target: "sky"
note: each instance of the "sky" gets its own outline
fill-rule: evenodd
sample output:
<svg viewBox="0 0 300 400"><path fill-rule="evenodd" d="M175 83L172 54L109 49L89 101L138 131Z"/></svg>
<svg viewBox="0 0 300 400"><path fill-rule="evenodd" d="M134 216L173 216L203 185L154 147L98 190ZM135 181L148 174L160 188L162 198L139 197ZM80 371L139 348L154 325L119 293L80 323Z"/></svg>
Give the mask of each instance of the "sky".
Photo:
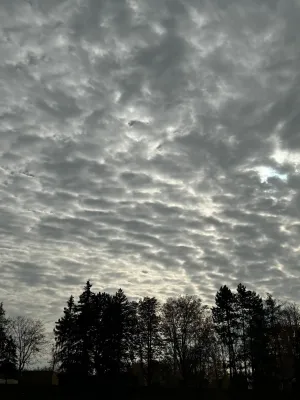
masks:
<svg viewBox="0 0 300 400"><path fill-rule="evenodd" d="M299 35L300 3L295 0L126 0L0 0L0 299L10 315L23 314L43 319L51 327L61 315L67 299L72 294L78 297L87 279L91 279L95 290L113 293L121 286L130 298L155 295L160 299L186 294L199 295L205 303L212 304L216 292L223 283L234 289L240 281L263 295L267 292L286 300L300 302L300 113L300 39Z"/></svg>

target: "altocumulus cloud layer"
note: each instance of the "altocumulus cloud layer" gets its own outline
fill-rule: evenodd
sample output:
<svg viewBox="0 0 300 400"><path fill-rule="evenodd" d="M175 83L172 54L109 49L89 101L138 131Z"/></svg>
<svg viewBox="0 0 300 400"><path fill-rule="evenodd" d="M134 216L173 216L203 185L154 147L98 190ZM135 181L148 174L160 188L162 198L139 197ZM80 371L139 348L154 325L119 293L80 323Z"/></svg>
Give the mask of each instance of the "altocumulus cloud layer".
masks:
<svg viewBox="0 0 300 400"><path fill-rule="evenodd" d="M127 0L40 0L20 1L2 0L0 8L0 71L1 92L0 147L0 263L1 275L0 298L11 313L26 312L52 323L59 315L66 299L71 293L78 294L87 278L91 278L96 290L113 291L122 286L130 297L154 294L161 298L186 293L199 295L209 303L221 284L232 286L241 281L263 294L267 291L290 300L299 300L300 200L300 142L299 125L300 47L298 29L300 10L298 0L251 0Z"/></svg>

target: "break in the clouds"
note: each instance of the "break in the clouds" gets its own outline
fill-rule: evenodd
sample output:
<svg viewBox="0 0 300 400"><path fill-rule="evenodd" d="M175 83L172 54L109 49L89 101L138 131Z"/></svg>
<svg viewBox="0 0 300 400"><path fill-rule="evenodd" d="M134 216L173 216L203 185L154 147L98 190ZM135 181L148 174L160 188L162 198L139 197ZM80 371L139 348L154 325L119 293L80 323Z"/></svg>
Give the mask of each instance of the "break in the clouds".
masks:
<svg viewBox="0 0 300 400"><path fill-rule="evenodd" d="M42 317L51 324L59 315L70 293L77 295L89 277L97 290L113 291L122 286L130 297L154 294L160 298L187 293L199 295L209 303L222 283L233 287L240 281L263 294L267 291L289 300L299 300L300 218L300 98L299 1L209 0L108 0L27 0L2 0L0 7L0 241L1 299L10 313L26 313Z"/></svg>

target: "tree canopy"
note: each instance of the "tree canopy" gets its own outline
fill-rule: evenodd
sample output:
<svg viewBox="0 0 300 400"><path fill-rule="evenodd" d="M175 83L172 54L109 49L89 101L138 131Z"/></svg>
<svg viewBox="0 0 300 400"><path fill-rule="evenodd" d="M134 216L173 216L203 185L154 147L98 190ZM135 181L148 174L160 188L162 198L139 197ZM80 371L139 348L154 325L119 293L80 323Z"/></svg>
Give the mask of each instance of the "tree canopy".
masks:
<svg viewBox="0 0 300 400"><path fill-rule="evenodd" d="M121 288L113 294L93 291L92 283L88 280L77 300L70 295L54 328L55 345L51 347L51 369L55 369L66 379L70 378L72 382L94 380L99 383L156 386L222 387L228 380L233 387L264 389L290 387L300 381L300 308L295 304L285 303L267 293L264 298L241 283L233 290L224 284L216 291L214 307L207 307L198 296L183 295L167 299L162 303L155 297L144 297L137 301L130 300ZM1 302L0 309L0 374L8 376L27 367L36 354L44 349L45 334L42 322L23 317L7 318Z"/></svg>

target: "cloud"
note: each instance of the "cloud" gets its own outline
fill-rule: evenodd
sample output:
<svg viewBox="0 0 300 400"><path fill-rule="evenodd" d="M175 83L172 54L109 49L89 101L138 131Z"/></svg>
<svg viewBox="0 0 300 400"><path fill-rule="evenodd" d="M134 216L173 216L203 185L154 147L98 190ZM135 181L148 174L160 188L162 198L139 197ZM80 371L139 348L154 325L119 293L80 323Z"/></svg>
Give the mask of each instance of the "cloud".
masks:
<svg viewBox="0 0 300 400"><path fill-rule="evenodd" d="M122 286L131 298L156 294L160 299L185 293L198 294L210 304L220 284L236 285L240 280L263 295L267 290L287 300L297 300L299 271L299 219L300 215L299 178L300 149L299 132L299 51L298 24L300 9L297 1L166 1L71 1L1 1L0 12L0 80L1 84L0 127L0 259L1 277L0 296L10 314L25 313L43 318L52 327L70 294L78 295L85 281L91 278L96 290L113 291Z"/></svg>

